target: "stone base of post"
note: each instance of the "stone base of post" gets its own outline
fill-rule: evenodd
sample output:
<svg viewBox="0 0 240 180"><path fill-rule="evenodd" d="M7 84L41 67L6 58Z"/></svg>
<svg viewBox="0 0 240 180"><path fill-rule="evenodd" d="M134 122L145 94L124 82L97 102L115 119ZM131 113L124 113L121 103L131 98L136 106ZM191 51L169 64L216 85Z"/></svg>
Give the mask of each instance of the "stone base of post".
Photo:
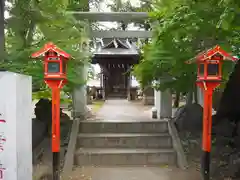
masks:
<svg viewBox="0 0 240 180"><path fill-rule="evenodd" d="M158 118L171 118L172 116L172 95L170 91L168 90L167 90L163 92L154 90L156 91L154 91L155 97L154 96L155 106L157 110L157 114Z"/></svg>
<svg viewBox="0 0 240 180"><path fill-rule="evenodd" d="M154 105L154 92L153 88L149 87L150 88L145 89L143 93L143 104L146 105Z"/></svg>

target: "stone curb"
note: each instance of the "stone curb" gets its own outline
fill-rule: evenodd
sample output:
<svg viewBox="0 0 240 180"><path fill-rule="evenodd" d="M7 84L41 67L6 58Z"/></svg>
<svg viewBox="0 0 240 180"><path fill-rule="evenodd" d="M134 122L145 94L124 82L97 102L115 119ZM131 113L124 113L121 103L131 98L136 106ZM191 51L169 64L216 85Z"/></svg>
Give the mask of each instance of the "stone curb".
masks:
<svg viewBox="0 0 240 180"><path fill-rule="evenodd" d="M186 156L184 152L180 138L178 134L178 132L175 125L173 121L173 119L167 119L168 123L169 132L172 138L173 142L173 147L177 154L177 164L180 169L185 170L189 167L188 164Z"/></svg>
<svg viewBox="0 0 240 180"><path fill-rule="evenodd" d="M69 143L67 149L66 156L65 154L63 169L61 177L62 180L68 180L71 175L73 169L74 161L74 156L76 148L76 144L79 128L79 124L82 118L77 118L73 120L71 131Z"/></svg>

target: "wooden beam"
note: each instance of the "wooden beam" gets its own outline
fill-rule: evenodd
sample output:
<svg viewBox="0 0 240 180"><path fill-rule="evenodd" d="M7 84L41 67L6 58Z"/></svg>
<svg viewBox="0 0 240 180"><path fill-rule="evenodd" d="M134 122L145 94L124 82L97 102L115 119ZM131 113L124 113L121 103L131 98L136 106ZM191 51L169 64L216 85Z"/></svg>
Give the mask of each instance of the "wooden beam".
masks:
<svg viewBox="0 0 240 180"><path fill-rule="evenodd" d="M71 14L73 15L78 19L82 20L99 21L121 21L128 22L141 21L146 19L149 17L147 12L88 12L72 11L68 11L67 14Z"/></svg>
<svg viewBox="0 0 240 180"><path fill-rule="evenodd" d="M152 32L150 31L94 31L90 32L90 37L97 38L151 38L152 36Z"/></svg>

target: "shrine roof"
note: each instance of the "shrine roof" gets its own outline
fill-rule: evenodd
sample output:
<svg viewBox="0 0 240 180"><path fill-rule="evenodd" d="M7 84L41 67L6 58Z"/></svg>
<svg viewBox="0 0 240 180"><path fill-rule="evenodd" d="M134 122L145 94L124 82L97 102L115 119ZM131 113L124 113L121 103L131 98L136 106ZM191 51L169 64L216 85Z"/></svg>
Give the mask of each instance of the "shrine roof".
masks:
<svg viewBox="0 0 240 180"><path fill-rule="evenodd" d="M46 52L50 51L50 50L55 52L64 57L68 59L71 57L70 55L61 49L56 46L56 45L51 42L47 43L46 43L43 48L42 48L38 51L32 54L31 56L32 58L36 58L42 56L44 56Z"/></svg>
<svg viewBox="0 0 240 180"><path fill-rule="evenodd" d="M210 59L208 58L214 55L219 54L224 57L224 61L225 60L237 61L239 59L235 56L232 56L232 55L225 51L218 45L216 45L216 46L212 48L205 51L199 53L198 55L191 59L185 62L188 64L190 64L194 62L204 61L208 59Z"/></svg>
<svg viewBox="0 0 240 180"><path fill-rule="evenodd" d="M139 51L135 43L133 42L129 42L129 40L127 39L115 39L115 38L110 41L109 40L105 41L103 39L102 43L98 44L98 45L94 54L96 56L107 55L111 56L112 55L126 55L130 56L132 55L134 56L139 55ZM108 43L106 43L107 41Z"/></svg>

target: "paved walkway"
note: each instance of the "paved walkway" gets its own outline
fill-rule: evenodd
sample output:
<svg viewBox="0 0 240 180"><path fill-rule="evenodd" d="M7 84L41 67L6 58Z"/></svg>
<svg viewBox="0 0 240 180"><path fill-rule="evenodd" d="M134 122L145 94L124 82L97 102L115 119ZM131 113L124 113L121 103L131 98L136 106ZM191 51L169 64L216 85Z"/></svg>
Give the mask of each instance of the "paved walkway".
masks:
<svg viewBox="0 0 240 180"><path fill-rule="evenodd" d="M126 100L119 100L115 99L117 100L107 100L104 104L102 108L96 113L97 119L112 120L146 120L150 118L151 116L151 106L143 106L141 102L137 101L138 102L130 102Z"/></svg>
<svg viewBox="0 0 240 180"><path fill-rule="evenodd" d="M71 177L74 180L177 180L200 180L199 173L189 169L185 171L180 170L179 168L173 167L84 167L80 168L75 169ZM145 120L151 120L151 106L144 106L138 102L129 102L126 100L107 100L101 109L97 112L97 119L106 120L140 120L138 121Z"/></svg>

